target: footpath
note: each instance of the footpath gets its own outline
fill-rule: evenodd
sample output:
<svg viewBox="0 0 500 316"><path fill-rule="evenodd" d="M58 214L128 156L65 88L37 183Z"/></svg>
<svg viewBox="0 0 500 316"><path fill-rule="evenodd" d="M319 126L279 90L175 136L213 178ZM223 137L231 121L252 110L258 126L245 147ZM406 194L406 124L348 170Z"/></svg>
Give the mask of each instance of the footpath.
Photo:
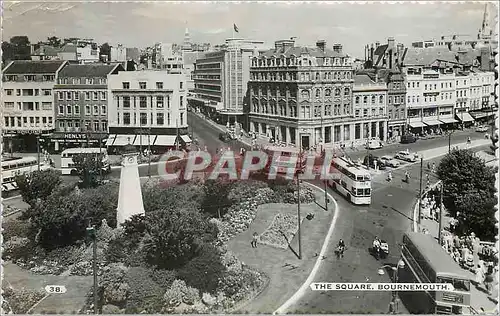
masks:
<svg viewBox="0 0 500 316"><path fill-rule="evenodd" d="M228 248L246 265L266 274L269 279L267 286L257 296L235 310L234 313L272 313L285 302L292 301L300 294L303 288L315 273L321 263L324 245L328 243L329 235L336 218L336 203L329 203L327 212L324 207L324 192L316 187L312 187L317 202L301 205L302 223L301 221L302 259L298 259L298 239L296 234L291 241L287 250L259 243L257 248L251 248L252 233L262 234L271 224L277 214L287 214L295 217L297 213L296 207L288 204L267 204L259 207L256 218L252 222L248 230L236 236L228 242ZM306 217L310 212L315 216L310 221Z"/></svg>

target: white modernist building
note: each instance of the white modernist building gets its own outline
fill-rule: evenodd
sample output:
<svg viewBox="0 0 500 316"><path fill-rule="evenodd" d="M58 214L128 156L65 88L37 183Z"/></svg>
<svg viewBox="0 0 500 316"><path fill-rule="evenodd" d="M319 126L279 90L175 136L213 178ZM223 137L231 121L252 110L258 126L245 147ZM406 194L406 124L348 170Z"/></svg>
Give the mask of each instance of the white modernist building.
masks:
<svg viewBox="0 0 500 316"><path fill-rule="evenodd" d="M121 147L129 144L142 147L148 145L158 149L163 149L179 145L184 145L191 142L187 134L187 96L186 79L184 73L169 73L163 70L142 70L138 71L124 71L112 76L108 76L108 110L109 132L110 136L107 142L108 147Z"/></svg>

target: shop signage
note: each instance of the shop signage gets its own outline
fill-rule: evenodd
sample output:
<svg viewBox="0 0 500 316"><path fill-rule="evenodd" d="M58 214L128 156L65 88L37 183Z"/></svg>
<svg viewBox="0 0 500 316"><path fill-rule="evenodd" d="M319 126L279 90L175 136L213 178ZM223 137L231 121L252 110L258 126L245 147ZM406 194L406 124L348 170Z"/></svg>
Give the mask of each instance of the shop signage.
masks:
<svg viewBox="0 0 500 316"><path fill-rule="evenodd" d="M18 134L25 135L30 134L39 135L45 133L43 132L47 133L50 131L44 130L23 130L7 129L3 129L3 133L8 134Z"/></svg>
<svg viewBox="0 0 500 316"><path fill-rule="evenodd" d="M106 138L108 134L104 134L80 133L54 133L51 138L60 139L69 139L76 140L81 139L83 140L88 138L91 139L95 139Z"/></svg>

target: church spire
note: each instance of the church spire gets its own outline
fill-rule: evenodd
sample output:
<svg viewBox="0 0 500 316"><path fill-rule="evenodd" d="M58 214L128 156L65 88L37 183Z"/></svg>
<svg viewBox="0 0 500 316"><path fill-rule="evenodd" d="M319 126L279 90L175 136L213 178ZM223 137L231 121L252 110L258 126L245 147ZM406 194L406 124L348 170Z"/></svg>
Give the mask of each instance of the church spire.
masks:
<svg viewBox="0 0 500 316"><path fill-rule="evenodd" d="M490 15L488 3L485 4L485 9L484 11L482 25L480 33L481 37L481 38L486 39L484 38L489 38L491 34L490 19Z"/></svg>
<svg viewBox="0 0 500 316"><path fill-rule="evenodd" d="M188 51L192 50L192 44L190 35L189 30L187 26L187 22L186 21L186 26L185 30L184 39L182 47L182 50L187 51Z"/></svg>

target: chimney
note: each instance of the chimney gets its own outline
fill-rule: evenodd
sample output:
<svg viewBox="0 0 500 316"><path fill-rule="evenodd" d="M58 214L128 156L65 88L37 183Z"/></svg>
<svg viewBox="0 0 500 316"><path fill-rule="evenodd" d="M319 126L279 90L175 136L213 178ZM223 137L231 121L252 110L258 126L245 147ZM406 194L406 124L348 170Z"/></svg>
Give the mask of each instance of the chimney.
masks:
<svg viewBox="0 0 500 316"><path fill-rule="evenodd" d="M395 43L394 37L389 37L387 41L388 45L388 49L390 50L394 48L395 47L394 43Z"/></svg>
<svg viewBox="0 0 500 316"><path fill-rule="evenodd" d="M324 40L318 40L316 43L316 47L322 51L324 52L325 51L325 47L326 43Z"/></svg>
<svg viewBox="0 0 500 316"><path fill-rule="evenodd" d="M375 44L375 48L378 48L380 44L380 43L378 40Z"/></svg>
<svg viewBox="0 0 500 316"><path fill-rule="evenodd" d="M342 44L336 43L333 46L333 51L337 53L342 54Z"/></svg>
<svg viewBox="0 0 500 316"><path fill-rule="evenodd" d="M283 41L275 41L275 50L278 51L283 48Z"/></svg>
<svg viewBox="0 0 500 316"><path fill-rule="evenodd" d="M370 50L370 61L371 59L374 63L374 46L372 43Z"/></svg>

